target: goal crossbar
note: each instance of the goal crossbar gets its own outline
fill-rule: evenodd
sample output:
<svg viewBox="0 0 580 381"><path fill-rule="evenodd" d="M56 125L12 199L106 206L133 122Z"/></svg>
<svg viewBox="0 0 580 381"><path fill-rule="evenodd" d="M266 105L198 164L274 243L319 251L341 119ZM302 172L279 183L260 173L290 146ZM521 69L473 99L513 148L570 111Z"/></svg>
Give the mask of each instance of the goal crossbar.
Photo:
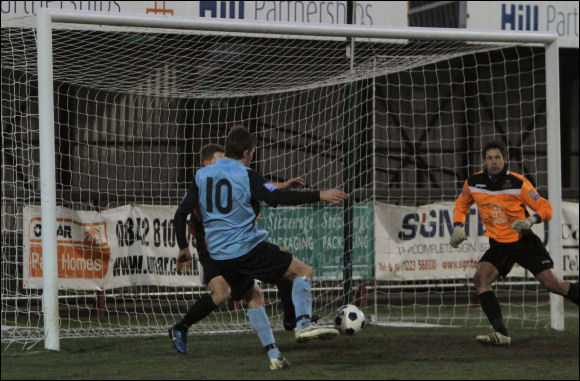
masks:
<svg viewBox="0 0 580 381"><path fill-rule="evenodd" d="M232 22L203 18L170 16L153 16L137 14L112 14L42 8L38 15L44 12L49 14L52 22L134 27L160 28L220 32L262 34L315 36L357 38L401 39L492 42L518 43L543 43L548 44L557 40L558 36L556 32L512 32L477 30L462 30L460 34L453 28L378 27L351 25L300 24L294 23L266 23L258 21L244 20L238 20Z"/></svg>

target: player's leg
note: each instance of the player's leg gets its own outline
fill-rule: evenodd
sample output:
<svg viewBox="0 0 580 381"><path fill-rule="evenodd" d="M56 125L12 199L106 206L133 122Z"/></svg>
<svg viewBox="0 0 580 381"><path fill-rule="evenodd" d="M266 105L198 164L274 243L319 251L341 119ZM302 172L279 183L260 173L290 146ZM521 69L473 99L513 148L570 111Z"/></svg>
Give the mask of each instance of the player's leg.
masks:
<svg viewBox="0 0 580 381"><path fill-rule="evenodd" d="M545 288L551 292L561 295L565 297L573 302L578 305L578 284L576 283L574 284L560 280L556 275L552 267L551 269L547 269L537 274L536 278Z"/></svg>
<svg viewBox="0 0 580 381"><path fill-rule="evenodd" d="M479 262L474 275L474 285L478 294L488 292L492 290L491 286L497 279L499 275L499 270L490 262L483 261Z"/></svg>
<svg viewBox="0 0 580 381"><path fill-rule="evenodd" d="M205 318L218 307L222 304L227 301L230 295L230 287L223 277L221 275L210 279L209 286L210 293L203 296L198 300L194 304L188 311L182 320L174 326L175 328L187 332L190 326Z"/></svg>
<svg viewBox="0 0 580 381"><path fill-rule="evenodd" d="M188 353L187 346L187 333L190 327L206 317L229 298L230 290L229 286L222 276L216 276L209 283L210 293L203 296L193 304L181 321L169 329L169 336L172 340L175 349L180 353L184 355Z"/></svg>
<svg viewBox="0 0 580 381"><path fill-rule="evenodd" d="M495 331L487 335L481 335L477 336L477 340L484 343L493 344L510 344L510 338L504 323L500 305L495 293L491 288L492 283L497 279L500 273L493 263L482 261L478 264L474 278L474 283L482 308L494 330ZM502 334L497 336L497 333Z"/></svg>
<svg viewBox="0 0 580 381"><path fill-rule="evenodd" d="M312 311L312 305L311 284L313 273L313 269L294 257L290 253L276 245L267 242L263 242L256 247L248 256L248 260L247 267L251 269L252 273L255 278L268 283L279 283L280 278L284 278L292 282L291 294L289 288L285 290L287 298L290 294L295 309L296 323L298 329L306 328L311 325L310 319Z"/></svg>
<svg viewBox="0 0 580 381"><path fill-rule="evenodd" d="M308 266L301 261L294 257L293 257L290 265L283 278L285 278L293 281L292 292L292 300L295 306L296 322L296 327L300 329L308 328L311 324L310 317L312 313L312 302L311 285L313 272L311 267Z"/></svg>
<svg viewBox="0 0 580 381"><path fill-rule="evenodd" d="M284 315L283 320L283 324L284 328L288 331L292 331L296 326L296 320L295 307L292 300L292 296L293 282L286 278L281 278L276 284L278 289L281 301L283 311ZM321 318L318 314L312 313L310 321L315 322Z"/></svg>
<svg viewBox="0 0 580 381"><path fill-rule="evenodd" d="M313 273L311 268L293 256L290 265L284 274L284 278L293 280L292 295L292 300L295 307L296 321L296 330L295 335L297 342L304 342L315 339L329 339L338 336L338 331L331 327L318 327L312 326L312 300L311 285Z"/></svg>
<svg viewBox="0 0 580 381"><path fill-rule="evenodd" d="M329 338L338 336L338 331L333 328L311 326L312 301L311 288L312 272L311 268L295 258L288 252L275 245L268 242L262 242L243 258L242 262L236 262L237 271L244 271L247 276L268 283L276 283L283 277L294 281L292 288L292 300L294 304L297 322L296 340L300 342L318 338Z"/></svg>
<svg viewBox="0 0 580 381"><path fill-rule="evenodd" d="M295 309L294 305L292 301L292 293L293 283L290 279L282 278L276 283L278 289L281 301L284 316L283 319L283 325L286 330L292 330L296 325L296 320Z"/></svg>
<svg viewBox="0 0 580 381"><path fill-rule="evenodd" d="M305 277L312 281L313 273L313 269L292 255L292 260L290 264L283 277L292 281L299 277Z"/></svg>
<svg viewBox="0 0 580 381"><path fill-rule="evenodd" d="M202 264L204 272L204 283L208 284L210 293L203 296L194 303L184 316L182 320L168 330L169 336L172 340L174 348L180 353L184 355L188 353L187 346L187 333L190 327L206 317L210 314L228 299L230 295L230 288L225 279L221 276L217 267L210 259L201 257L200 260Z"/></svg>
<svg viewBox="0 0 580 381"><path fill-rule="evenodd" d="M251 324L258 336L262 345L267 352L267 354L270 360L270 370L277 370L290 367L290 363L282 356L275 342L269 319L264 308L264 298L258 285L254 283L254 286L249 289L245 298L248 306L248 316Z"/></svg>
<svg viewBox="0 0 580 381"><path fill-rule="evenodd" d="M533 234L529 234L521 241L525 242L525 255L521 255L518 261L519 264L533 273L537 280L549 291L563 296L567 298L578 305L578 283L573 284L560 280L555 273L553 269L553 261L540 238Z"/></svg>

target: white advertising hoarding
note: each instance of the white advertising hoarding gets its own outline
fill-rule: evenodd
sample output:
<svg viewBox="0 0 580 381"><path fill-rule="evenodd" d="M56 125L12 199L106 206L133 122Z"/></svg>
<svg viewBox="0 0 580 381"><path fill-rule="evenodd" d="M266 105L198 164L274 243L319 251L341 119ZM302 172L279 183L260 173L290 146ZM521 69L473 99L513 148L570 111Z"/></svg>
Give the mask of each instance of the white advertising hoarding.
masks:
<svg viewBox="0 0 580 381"><path fill-rule="evenodd" d="M474 29L517 31L541 31L556 32L559 36L558 43L560 47L579 48L578 23L578 1L515 1L511 2L491 1L467 1L467 29Z"/></svg>
<svg viewBox="0 0 580 381"><path fill-rule="evenodd" d="M274 22L316 23L333 24L346 24L347 6L347 1L49 1L2 1L2 20L32 15L41 7L47 7L61 9L103 12L143 14L188 17L205 17L212 18L256 20ZM374 1L357 1L357 24L362 25L399 26L407 26L407 1L394 1L390 2Z"/></svg>
<svg viewBox="0 0 580 381"><path fill-rule="evenodd" d="M176 259L178 250L173 227L174 206L128 205L102 211L80 211L59 207L57 214L57 238L59 285L60 289L99 290L130 286L201 286L201 268L194 248L194 260L189 274L176 274ZM452 231L454 202L443 202L416 207L407 207L376 203L374 213L374 256L375 278L379 280L403 280L448 279L472 277L479 260L490 245L476 209L472 208L466 222L467 240L456 249L451 248L449 241ZM42 288L41 210L39 206L27 206L24 210L23 284L25 288ZM563 202L563 251L550 256L562 255L564 276L578 276L579 268L579 203ZM285 225L278 228L267 226L273 241L285 235L289 238L297 237L297 233ZM372 278L372 250L369 254L361 247L354 255L368 257L369 271L360 273L362 277ZM545 242L544 223L533 226L534 232ZM524 269L516 265L508 276L524 276ZM359 208L359 218L365 210L369 209L371 215L367 225L372 226L372 204L370 208ZM321 223L321 233L329 239L329 227ZM341 250L335 252L326 253L340 262ZM363 234L365 240L372 242L372 231ZM304 212L295 217L291 216L289 221L304 219ZM285 217L287 211L277 211L272 216ZM312 256L311 248L303 255ZM194 247L189 231L190 248ZM356 265L362 258L353 258ZM321 264L312 263L317 269ZM317 247L318 252L325 251ZM297 255L299 250L293 248Z"/></svg>
<svg viewBox="0 0 580 381"><path fill-rule="evenodd" d="M176 261L178 250L173 227L174 206L127 205L122 207L106 210L99 213L92 211L77 211L62 207L57 208L57 246L59 285L60 289L98 290L129 286L151 285L158 286L197 286L201 284L198 258L193 248L194 258L189 274L176 274ZM42 247L41 210L40 206L27 206L24 210L24 231L23 274L24 288L42 288ZM188 238L191 243L191 238L188 231Z"/></svg>
<svg viewBox="0 0 580 381"><path fill-rule="evenodd" d="M454 202L442 202L418 207L406 207L377 203L375 209L375 277L380 280L402 280L447 279L472 277L479 260L489 247L489 241L476 208L472 207L466 221L466 231L469 237L456 250L449 245L449 240L453 230L453 218ZM563 255L563 275L578 276L578 229L578 203L563 202L563 248L561 253L551 253L551 257ZM533 231L545 242L545 224L533 225ZM516 264L508 276L513 277L522 277L525 270Z"/></svg>

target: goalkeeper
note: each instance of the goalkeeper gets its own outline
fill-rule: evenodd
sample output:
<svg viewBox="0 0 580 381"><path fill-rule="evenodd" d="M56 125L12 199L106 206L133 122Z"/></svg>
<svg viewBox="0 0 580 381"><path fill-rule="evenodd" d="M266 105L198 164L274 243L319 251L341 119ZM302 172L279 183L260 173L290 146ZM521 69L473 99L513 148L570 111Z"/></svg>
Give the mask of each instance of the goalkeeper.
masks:
<svg viewBox="0 0 580 381"><path fill-rule="evenodd" d="M454 230L449 244L456 249L467 237L464 228L465 219L472 204L476 203L490 243L490 247L479 261L474 278L475 288L478 293L482 308L494 329L490 334L476 336L480 343L499 345L511 345L511 339L504 324L500 306L497 298L490 285L500 276L505 277L516 263L533 273L536 279L549 291L564 296L578 305L578 283L573 284L559 280L553 269L553 261L539 238L531 230L532 225L550 220L552 216L552 208L550 202L539 195L530 182L521 175L511 172L507 168L507 158L505 145L497 141L491 141L485 145L483 152L486 170L475 173L465 181L462 192L456 202L454 216ZM525 206L531 208L536 214L529 215Z"/></svg>
<svg viewBox="0 0 580 381"><path fill-rule="evenodd" d="M191 219L188 223L190 232L194 238L196 247L203 271L203 282L209 286L210 293L197 300L179 323L169 329L169 335L173 342L174 346L179 353L187 354L187 332L190 326L201 320L230 298L230 287L218 270L216 266L210 259L205 240L205 235L198 207L190 210L186 196L180 204L175 216L174 220L178 242L180 248L177 262L178 272L183 272L189 267L192 258L186 238L185 229L187 215L191 213ZM292 302L292 281L283 278L276 284L279 290L284 314L283 325L286 330L291 330L296 326L294 306ZM209 144L202 147L201 152L201 162L203 167L215 164L216 160L224 157L224 148L217 144ZM302 188L305 184L303 178L297 177L282 183L272 183L282 189ZM313 314L311 319L315 321L319 319L318 315Z"/></svg>

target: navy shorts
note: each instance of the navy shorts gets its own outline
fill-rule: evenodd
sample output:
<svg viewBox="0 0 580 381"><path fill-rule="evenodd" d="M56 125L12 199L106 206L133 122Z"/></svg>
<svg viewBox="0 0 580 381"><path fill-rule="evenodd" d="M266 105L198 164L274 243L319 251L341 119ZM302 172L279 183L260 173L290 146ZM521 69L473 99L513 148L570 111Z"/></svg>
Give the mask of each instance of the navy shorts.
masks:
<svg viewBox="0 0 580 381"><path fill-rule="evenodd" d="M499 270L500 276L505 277L509 273L516 262L521 266L533 273L534 276L545 270L553 268L553 261L539 237L530 232L523 235L519 241L508 243L504 243L498 242L490 238L490 247L481 258L480 262L488 262L492 264Z"/></svg>
<svg viewBox="0 0 580 381"><path fill-rule="evenodd" d="M225 279L231 287L231 295L234 300L239 300L244 298L249 290L253 287L255 279L259 280L266 283L274 284L284 276L290 266L293 256L288 252L275 245L268 242L262 242L247 254L240 257L229 260L219 261L213 261L217 266L220 273Z"/></svg>
<svg viewBox="0 0 580 381"><path fill-rule="evenodd" d="M221 275L217 266L214 261L210 258L208 254L199 256L199 261L203 269L203 284L208 285L211 280L216 277Z"/></svg>

